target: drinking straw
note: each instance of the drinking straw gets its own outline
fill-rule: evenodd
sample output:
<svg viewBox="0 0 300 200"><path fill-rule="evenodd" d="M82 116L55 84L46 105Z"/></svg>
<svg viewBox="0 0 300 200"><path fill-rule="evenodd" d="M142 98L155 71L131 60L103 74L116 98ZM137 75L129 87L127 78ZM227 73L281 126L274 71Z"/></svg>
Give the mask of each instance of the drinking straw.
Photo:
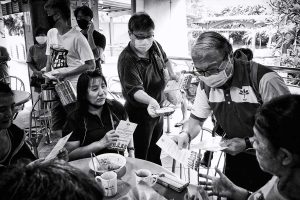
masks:
<svg viewBox="0 0 300 200"><path fill-rule="evenodd" d="M93 155L94 154L90 153L93 165L94 171L94 176L98 175L96 173L96 169L93 157Z"/></svg>
<svg viewBox="0 0 300 200"><path fill-rule="evenodd" d="M101 165L101 164L96 155L95 154L94 152L93 155L96 159L99 165L100 167Z"/></svg>

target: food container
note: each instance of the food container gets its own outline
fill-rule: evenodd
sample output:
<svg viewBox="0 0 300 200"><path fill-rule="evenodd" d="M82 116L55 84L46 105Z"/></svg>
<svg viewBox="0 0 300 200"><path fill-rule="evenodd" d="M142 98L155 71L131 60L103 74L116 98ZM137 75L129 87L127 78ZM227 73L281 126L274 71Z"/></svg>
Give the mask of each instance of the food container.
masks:
<svg viewBox="0 0 300 200"><path fill-rule="evenodd" d="M57 97L54 84L51 82L50 82L46 84L42 84L41 87L42 91L41 89L41 97L42 101L47 102L56 101L57 99Z"/></svg>
<svg viewBox="0 0 300 200"><path fill-rule="evenodd" d="M69 80L64 81L60 82L55 85L55 89L60 99L60 100L64 107L65 106L72 103L76 102L76 92L74 88Z"/></svg>

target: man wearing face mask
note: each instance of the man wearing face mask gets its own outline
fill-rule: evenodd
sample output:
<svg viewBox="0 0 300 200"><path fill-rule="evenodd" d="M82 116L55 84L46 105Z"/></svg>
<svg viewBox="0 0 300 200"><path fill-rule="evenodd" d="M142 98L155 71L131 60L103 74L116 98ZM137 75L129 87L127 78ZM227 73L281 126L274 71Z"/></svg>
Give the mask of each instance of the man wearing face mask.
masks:
<svg viewBox="0 0 300 200"><path fill-rule="evenodd" d="M135 155L138 158L150 161L161 165L160 155L161 151L159 147L155 144L163 132L163 116L160 116L154 111L162 105L164 98L164 90L166 83L164 76L164 68L167 68L172 80L178 78L174 73L167 57L161 46L154 39L154 22L147 13L135 13L130 19L128 25L130 40L129 44L121 53L118 60L118 71L124 97L126 101L125 106L130 121L138 124L133 136L134 137Z"/></svg>
<svg viewBox="0 0 300 200"><path fill-rule="evenodd" d="M66 80L70 81L75 90L77 87L78 76L88 70L93 70L95 67L95 63L93 53L87 40L79 31L69 25L70 15L70 4L69 0L48 0L44 7L49 17L54 23L54 28L50 29L47 34L47 46L46 50L47 60L46 70L47 72L51 71L52 76L57 80L61 81ZM52 105L52 132L61 137L63 127L66 121L67 112L72 111L73 106L68 105L64 107L60 101L55 101Z"/></svg>
<svg viewBox="0 0 300 200"><path fill-rule="evenodd" d="M228 40L221 35L215 32L205 32L199 36L194 45L191 52L194 65L196 69L195 73L201 81L198 87L196 96L189 121L178 136L173 138L180 148L186 147L189 142L199 134L204 122L211 113L216 117L217 122L226 134L223 144L227 147L224 151L226 153L226 163L225 174L238 185L252 191L254 191L259 188L267 182L270 176L263 172L261 170L254 155L250 153L246 150L252 148L254 118L256 111L262 102L268 102L271 98L290 93L281 77L275 72L265 66L258 64L257 73L258 92L260 97L257 96L256 89L250 77L250 68L252 64L248 61L233 58L232 47ZM260 102L259 98L263 101Z"/></svg>
<svg viewBox="0 0 300 200"><path fill-rule="evenodd" d="M43 79L41 69L45 67L46 65L47 60L47 56L45 55L46 49L47 34L47 30L41 27L38 27L35 32L35 38L36 44L30 47L27 56L27 61L28 66L32 71L32 77L30 77L34 80L41 80L39 85L37 82L32 86L35 88L35 92L40 92L42 82L45 80Z"/></svg>
<svg viewBox="0 0 300 200"><path fill-rule="evenodd" d="M95 30L94 29L94 25L92 21L91 21L93 17L93 13L91 9L89 7L85 6L80 6L82 7L77 7L74 12L74 16L76 17L77 23L83 35L86 37L95 57L96 67L98 69L102 72L101 65L102 62L104 62L104 54L103 54L106 44L106 39L104 35Z"/></svg>

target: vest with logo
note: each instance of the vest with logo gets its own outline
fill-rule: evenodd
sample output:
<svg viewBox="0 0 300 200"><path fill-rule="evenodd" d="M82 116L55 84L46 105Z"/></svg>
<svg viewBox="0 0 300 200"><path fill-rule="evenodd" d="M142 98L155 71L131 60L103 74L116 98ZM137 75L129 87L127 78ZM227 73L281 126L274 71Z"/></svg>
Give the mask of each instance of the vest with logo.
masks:
<svg viewBox="0 0 300 200"><path fill-rule="evenodd" d="M237 137L242 138L246 137L253 136L253 127L255 118L255 114L261 103L261 98L259 93L258 95L258 86L261 79L265 74L273 71L265 66L258 64L257 69L256 75L254 76L257 80L254 81L251 75L252 72L250 66L250 62L246 62L241 60L234 59L234 73L231 81L228 87L216 88L211 88L206 85L202 82L200 83L201 89L204 89L208 98L209 104L218 123L225 132L226 134L225 138L232 138ZM256 81L256 85L254 84Z"/></svg>

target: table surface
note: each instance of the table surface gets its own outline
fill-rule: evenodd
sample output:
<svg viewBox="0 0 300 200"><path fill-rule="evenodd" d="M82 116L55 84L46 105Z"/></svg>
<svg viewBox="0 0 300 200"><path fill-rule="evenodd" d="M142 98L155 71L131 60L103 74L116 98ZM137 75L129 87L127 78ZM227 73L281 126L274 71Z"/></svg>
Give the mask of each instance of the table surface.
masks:
<svg viewBox="0 0 300 200"><path fill-rule="evenodd" d="M13 90L15 103L15 106L18 106L25 103L29 101L31 97L31 94L30 93L25 91Z"/></svg>
<svg viewBox="0 0 300 200"><path fill-rule="evenodd" d="M126 163L125 167L118 174L118 192L115 197L108 198L108 197L104 199L124 199L121 197L129 196L130 191L132 194L132 189L137 188L138 191L143 193L143 192L147 191L147 193L152 193L151 196L156 195L157 199L163 199L162 196L168 199L180 200L184 199L184 196L188 194L189 196L196 193L196 186L191 184L185 189L179 193L171 189L156 183L152 188L148 186L143 185L143 187L137 186L135 178L135 170L140 169L146 169L150 170L154 174L158 174L162 172L168 173L169 175L173 173L159 165L143 160L134 158L126 157ZM90 170L88 165L91 159L89 157L84 159L77 160L75 161L69 162L69 164L79 169L90 177L94 177L92 170Z"/></svg>

